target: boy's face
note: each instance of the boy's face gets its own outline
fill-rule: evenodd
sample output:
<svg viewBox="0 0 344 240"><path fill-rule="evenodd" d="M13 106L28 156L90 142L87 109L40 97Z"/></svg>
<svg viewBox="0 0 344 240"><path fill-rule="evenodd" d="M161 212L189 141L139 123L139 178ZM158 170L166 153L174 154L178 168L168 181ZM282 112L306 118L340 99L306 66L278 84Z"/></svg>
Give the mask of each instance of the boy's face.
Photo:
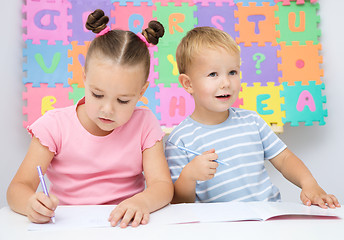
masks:
<svg viewBox="0 0 344 240"><path fill-rule="evenodd" d="M197 55L194 58L191 65L184 76L179 77L183 86L193 97L195 101L195 110L192 117L197 119L198 117L202 119L202 122L207 122L208 117L211 123L211 117L222 116L226 113L228 117L228 109L237 99L241 87L240 80L240 58L239 54L231 53L220 47L213 49L204 49Z"/></svg>

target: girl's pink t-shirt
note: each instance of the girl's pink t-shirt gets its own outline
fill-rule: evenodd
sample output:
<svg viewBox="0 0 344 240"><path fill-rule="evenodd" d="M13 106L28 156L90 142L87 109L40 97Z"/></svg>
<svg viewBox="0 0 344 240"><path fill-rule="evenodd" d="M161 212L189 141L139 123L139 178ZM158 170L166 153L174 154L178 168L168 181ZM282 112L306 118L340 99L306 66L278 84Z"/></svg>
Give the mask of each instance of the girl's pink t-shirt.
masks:
<svg viewBox="0 0 344 240"><path fill-rule="evenodd" d="M47 170L47 175L50 181L50 192L58 197L61 205L110 204L118 204L123 200L132 196L144 190L145 186L145 181L143 173L142 153L146 149L154 146L156 142L162 140L164 134L157 119L150 110L142 108L136 108L130 120L122 126L117 128L107 136L94 136L84 129L78 119L76 112L76 106L84 103L84 99L81 99L77 105L64 108L51 110L28 127L28 131L40 140L41 144L48 147L50 151L56 153Z"/></svg>

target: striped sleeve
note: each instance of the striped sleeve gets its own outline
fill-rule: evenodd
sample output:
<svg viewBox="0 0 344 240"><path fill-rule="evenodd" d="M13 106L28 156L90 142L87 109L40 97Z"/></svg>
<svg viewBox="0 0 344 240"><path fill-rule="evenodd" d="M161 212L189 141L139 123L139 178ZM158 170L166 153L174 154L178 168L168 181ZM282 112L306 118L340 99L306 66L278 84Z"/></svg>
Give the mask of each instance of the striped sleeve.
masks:
<svg viewBox="0 0 344 240"><path fill-rule="evenodd" d="M280 153L287 147L283 141L276 135L265 121L257 114L256 117L257 125L259 133L261 138L264 151L264 159L267 160L271 159L278 155Z"/></svg>
<svg viewBox="0 0 344 240"><path fill-rule="evenodd" d="M177 180L183 168L189 163L188 156L185 152L181 150L174 144L171 141L167 140L165 144L165 155L168 162L169 167L173 183Z"/></svg>

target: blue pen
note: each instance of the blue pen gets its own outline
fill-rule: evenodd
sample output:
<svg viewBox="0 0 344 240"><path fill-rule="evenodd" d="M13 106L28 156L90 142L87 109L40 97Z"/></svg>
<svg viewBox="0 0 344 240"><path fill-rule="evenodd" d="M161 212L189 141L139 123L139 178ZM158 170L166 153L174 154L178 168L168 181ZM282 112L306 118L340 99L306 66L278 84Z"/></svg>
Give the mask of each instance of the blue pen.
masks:
<svg viewBox="0 0 344 240"><path fill-rule="evenodd" d="M44 177L42 173L41 168L40 166L37 166L37 168L40 180L43 190L47 197L48 196L49 198L49 194L45 183ZM54 216L52 217L51 218L52 222L55 223L55 216Z"/></svg>
<svg viewBox="0 0 344 240"><path fill-rule="evenodd" d="M197 152L181 146L177 146L178 148L187 152L191 153L195 155L201 155L201 153ZM220 164L221 164L229 166L229 164L225 162L218 160L213 160L216 162Z"/></svg>

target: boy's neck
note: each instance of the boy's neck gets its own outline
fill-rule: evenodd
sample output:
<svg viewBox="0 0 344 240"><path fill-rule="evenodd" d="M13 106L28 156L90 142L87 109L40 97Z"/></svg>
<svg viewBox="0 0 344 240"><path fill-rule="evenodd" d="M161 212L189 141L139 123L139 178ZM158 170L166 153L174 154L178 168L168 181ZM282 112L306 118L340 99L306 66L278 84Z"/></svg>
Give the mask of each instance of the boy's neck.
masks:
<svg viewBox="0 0 344 240"><path fill-rule="evenodd" d="M229 110L222 112L215 112L211 114L207 113L203 113L195 110L190 116L192 119L202 124L207 125L216 125L226 121L229 116Z"/></svg>

